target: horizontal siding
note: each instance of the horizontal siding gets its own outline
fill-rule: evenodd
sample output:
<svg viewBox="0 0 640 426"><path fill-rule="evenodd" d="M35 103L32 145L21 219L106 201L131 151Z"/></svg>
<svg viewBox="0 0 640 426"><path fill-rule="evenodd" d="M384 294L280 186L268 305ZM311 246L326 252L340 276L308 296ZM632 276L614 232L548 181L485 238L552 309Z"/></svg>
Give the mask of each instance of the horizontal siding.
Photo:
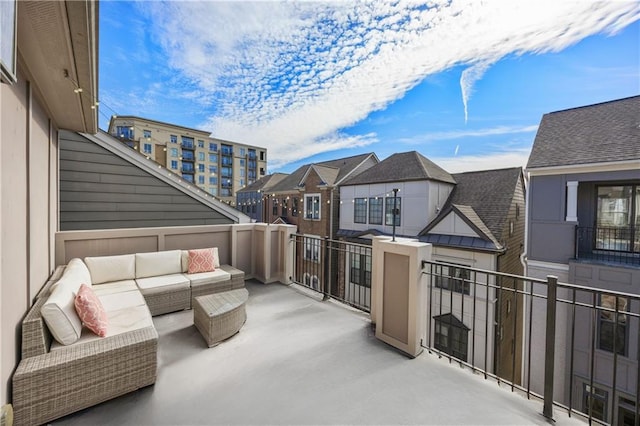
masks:
<svg viewBox="0 0 640 426"><path fill-rule="evenodd" d="M63 132L60 139L60 181L59 186L60 230L116 229L121 228L231 224L233 221L163 181L75 133Z"/></svg>

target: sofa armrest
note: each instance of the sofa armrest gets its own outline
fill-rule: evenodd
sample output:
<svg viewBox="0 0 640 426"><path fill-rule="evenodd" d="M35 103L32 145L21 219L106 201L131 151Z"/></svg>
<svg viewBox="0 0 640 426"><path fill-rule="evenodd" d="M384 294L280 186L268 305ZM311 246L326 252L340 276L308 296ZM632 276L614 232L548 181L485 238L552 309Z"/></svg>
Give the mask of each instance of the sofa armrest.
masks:
<svg viewBox="0 0 640 426"><path fill-rule="evenodd" d="M118 396L155 382L157 370L157 333L153 326L81 344L64 347L45 354L23 359L19 364L13 378L13 404L16 424L40 424Z"/></svg>

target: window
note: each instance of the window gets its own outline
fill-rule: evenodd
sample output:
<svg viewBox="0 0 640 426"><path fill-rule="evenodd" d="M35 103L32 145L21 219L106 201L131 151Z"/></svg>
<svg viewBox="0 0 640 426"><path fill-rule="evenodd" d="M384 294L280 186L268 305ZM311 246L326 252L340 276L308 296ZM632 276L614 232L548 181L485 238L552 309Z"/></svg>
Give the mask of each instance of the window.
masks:
<svg viewBox="0 0 640 426"><path fill-rule="evenodd" d="M288 215L287 211L288 207L288 202L286 198L282 200L281 212L281 216L287 217L286 216Z"/></svg>
<svg viewBox="0 0 640 426"><path fill-rule="evenodd" d="M171 157L177 158L178 156L178 149L176 148L171 148Z"/></svg>
<svg viewBox="0 0 640 426"><path fill-rule="evenodd" d="M313 261L314 262L318 262L319 258L321 239L316 237L304 236L304 259Z"/></svg>
<svg viewBox="0 0 640 426"><path fill-rule="evenodd" d="M349 279L351 283L370 288L371 286L371 253L370 249L355 249L356 252L350 251L350 270Z"/></svg>
<svg viewBox="0 0 640 426"><path fill-rule="evenodd" d="M619 398L618 411L618 425L635 425L635 417L636 411L635 407L636 405L634 400L620 396Z"/></svg>
<svg viewBox="0 0 640 426"><path fill-rule="evenodd" d="M241 157L245 157L246 153L246 149L244 148L240 148L240 155ZM242 160L241 163L242 166L244 161L244 160Z"/></svg>
<svg viewBox="0 0 640 426"><path fill-rule="evenodd" d="M260 161L265 161L265 158L266 156L264 151L260 151Z"/></svg>
<svg viewBox="0 0 640 426"><path fill-rule="evenodd" d="M211 154L210 152L209 157L209 162L218 164L217 163L218 161L218 157L217 154Z"/></svg>
<svg viewBox="0 0 640 426"><path fill-rule="evenodd" d="M628 305L628 299L611 295L602 294L600 298L599 321L599 331L598 348L605 351L612 352L616 351L620 355L626 355L627 343L627 317L626 313ZM616 303L617 305L617 320L616 317Z"/></svg>
<svg viewBox="0 0 640 426"><path fill-rule="evenodd" d="M176 169L178 168L178 162L175 160L171 160L171 168L175 170Z"/></svg>
<svg viewBox="0 0 640 426"><path fill-rule="evenodd" d="M183 174L183 178L189 182L193 183L194 179L193 180L193 175L189 174L185 174L184 176Z"/></svg>
<svg viewBox="0 0 640 426"><path fill-rule="evenodd" d="M217 151L217 144L215 143L210 142L209 145L209 151L215 151L213 152Z"/></svg>
<svg viewBox="0 0 640 426"><path fill-rule="evenodd" d="M217 187L210 187L209 191L211 195L217 196Z"/></svg>
<svg viewBox="0 0 640 426"><path fill-rule="evenodd" d="M203 152L198 152L198 160L201 161L205 161L205 153Z"/></svg>
<svg viewBox="0 0 640 426"><path fill-rule="evenodd" d="M240 187L244 187L245 185L245 179L241 178L239 181L239 183Z"/></svg>
<svg viewBox="0 0 640 426"><path fill-rule="evenodd" d="M368 202L369 212L369 224L375 224L382 225L383 207L383 198L376 197L374 198L369 198L369 204Z"/></svg>
<svg viewBox="0 0 640 426"><path fill-rule="evenodd" d="M150 139L151 137L151 131L149 130L143 130L143 137L146 139Z"/></svg>
<svg viewBox="0 0 640 426"><path fill-rule="evenodd" d="M209 173L212 174L216 174L217 172L217 166L213 165L209 165Z"/></svg>
<svg viewBox="0 0 640 426"><path fill-rule="evenodd" d="M299 199L296 197L294 197L292 203L292 216L293 216L297 217L299 208L298 206L299 202Z"/></svg>
<svg viewBox="0 0 640 426"><path fill-rule="evenodd" d="M590 386L586 382L583 386L583 412L588 415L590 414L595 419L605 421L607 417L608 392L604 390L594 386L592 391Z"/></svg>
<svg viewBox="0 0 640 426"><path fill-rule="evenodd" d="M218 178L215 176L210 176L209 179L209 184L212 185L217 185L218 182Z"/></svg>
<svg viewBox="0 0 640 426"><path fill-rule="evenodd" d="M135 138L134 137L134 130L132 126L116 126L117 137L118 136L122 138L131 139Z"/></svg>
<svg viewBox="0 0 640 426"><path fill-rule="evenodd" d="M394 214L395 212L395 225L400 227L401 201L401 197L395 198L396 202L396 211L394 212L394 197L385 197L385 225L392 226L394 223Z"/></svg>
<svg viewBox="0 0 640 426"><path fill-rule="evenodd" d="M204 148L204 140L198 140L197 143L198 143L198 147L200 148Z"/></svg>
<svg viewBox="0 0 640 426"><path fill-rule="evenodd" d="M244 169L240 169L240 176L243 177L245 176L245 171Z"/></svg>
<svg viewBox="0 0 640 426"><path fill-rule="evenodd" d="M203 173L205 172L205 165L202 163L198 163L198 172Z"/></svg>
<svg viewBox="0 0 640 426"><path fill-rule="evenodd" d="M261 167L260 170L260 175L265 175L265 169Z"/></svg>
<svg viewBox="0 0 640 426"><path fill-rule="evenodd" d="M205 181L205 177L203 175L199 175L198 178L198 184L200 185L204 185Z"/></svg>
<svg viewBox="0 0 640 426"><path fill-rule="evenodd" d="M597 210L595 243L596 249L631 252L640 252L640 206L640 185L619 185L615 186L597 186Z"/></svg>
<svg viewBox="0 0 640 426"><path fill-rule="evenodd" d="M183 147L189 149L194 149L194 139L191 137L182 136L181 138Z"/></svg>
<svg viewBox="0 0 640 426"><path fill-rule="evenodd" d="M320 220L320 203L321 199L319 194L315 194L313 195L305 195L304 200L305 218L311 220Z"/></svg>
<svg viewBox="0 0 640 426"><path fill-rule="evenodd" d="M450 313L434 317L435 323L435 348L465 362L467 361L468 333L469 329L457 318Z"/></svg>
<svg viewBox="0 0 640 426"><path fill-rule="evenodd" d="M170 135L170 142L173 143L177 143L177 135Z"/></svg>
<svg viewBox="0 0 640 426"><path fill-rule="evenodd" d="M468 295L470 294L470 272L468 269L450 266L438 265L436 268L435 283L435 287L451 291Z"/></svg>
<svg viewBox="0 0 640 426"><path fill-rule="evenodd" d="M274 198L272 201L272 212L273 216L277 216L278 214L278 203L277 199Z"/></svg>
<svg viewBox="0 0 640 426"><path fill-rule="evenodd" d="M143 146L144 153L149 154L153 153L152 152L152 145L148 143L144 143Z"/></svg>
<svg viewBox="0 0 640 426"><path fill-rule="evenodd" d="M366 223L367 215L367 198L355 198L354 203L354 223Z"/></svg>
<svg viewBox="0 0 640 426"><path fill-rule="evenodd" d="M241 167L245 167L246 163L246 160L243 158L239 160L239 163Z"/></svg>

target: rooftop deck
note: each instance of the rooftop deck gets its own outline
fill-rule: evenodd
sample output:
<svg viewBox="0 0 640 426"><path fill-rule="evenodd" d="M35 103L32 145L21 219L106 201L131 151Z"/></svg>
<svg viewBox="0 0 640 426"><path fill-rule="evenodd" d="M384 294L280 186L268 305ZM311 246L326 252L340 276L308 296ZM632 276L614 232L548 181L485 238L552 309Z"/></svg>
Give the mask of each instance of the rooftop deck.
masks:
<svg viewBox="0 0 640 426"><path fill-rule="evenodd" d="M192 310L155 317L154 322L159 333L159 370L156 384L58 420L55 424L79 425L94 424L132 425L163 424L484 424L548 424L542 413L542 403L522 396L427 352L414 359L410 359L374 337L368 315L335 302L323 302L295 286L276 284L264 285L248 280L247 322L239 334L209 350L193 323ZM584 424L556 408L556 425Z"/></svg>

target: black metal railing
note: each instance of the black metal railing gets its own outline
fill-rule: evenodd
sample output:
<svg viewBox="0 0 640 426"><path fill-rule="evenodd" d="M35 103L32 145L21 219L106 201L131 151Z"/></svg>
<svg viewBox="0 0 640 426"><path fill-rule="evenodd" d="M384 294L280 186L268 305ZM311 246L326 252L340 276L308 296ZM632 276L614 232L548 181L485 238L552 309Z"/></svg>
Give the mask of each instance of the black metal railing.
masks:
<svg viewBox="0 0 640 426"><path fill-rule="evenodd" d="M325 298L333 298L369 313L371 305L371 246L326 238L321 238L304 235L294 234L291 241L294 247L294 272L291 281L323 294Z"/></svg>
<svg viewBox="0 0 640 426"><path fill-rule="evenodd" d="M640 389L640 295L561 283L551 276L544 280L471 268L442 262L423 261L423 273L427 279L427 314L426 335L422 343L427 350L465 366L527 395L538 397L544 401L544 416L552 418L554 405L566 409L570 416L578 413L590 422L606 424L639 425ZM562 383L563 393L554 395L554 382Z"/></svg>
<svg viewBox="0 0 640 426"><path fill-rule="evenodd" d="M627 226L623 227L576 227L576 233L575 237L576 245L576 259L583 259L606 262L633 265L640 265L640 228L633 226Z"/></svg>

